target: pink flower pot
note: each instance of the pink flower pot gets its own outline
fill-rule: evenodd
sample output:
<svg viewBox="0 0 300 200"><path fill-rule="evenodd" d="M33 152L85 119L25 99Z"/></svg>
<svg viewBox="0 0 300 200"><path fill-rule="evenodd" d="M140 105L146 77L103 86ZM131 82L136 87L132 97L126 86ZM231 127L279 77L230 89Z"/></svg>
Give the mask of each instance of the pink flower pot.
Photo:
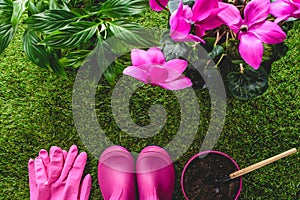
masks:
<svg viewBox="0 0 300 200"><path fill-rule="evenodd" d="M186 200L193 199L203 199L207 200L212 199L225 199L223 195L224 191L229 192L228 195L232 199L237 200L241 192L242 188L242 177L226 182L220 184L216 187L215 179L221 179L222 177L240 169L238 165L231 157L224 153L216 151L205 151L197 154L192 157L186 164L182 173L181 180L181 186L184 196ZM214 173L215 170L218 173ZM197 173L194 175L191 173Z"/></svg>

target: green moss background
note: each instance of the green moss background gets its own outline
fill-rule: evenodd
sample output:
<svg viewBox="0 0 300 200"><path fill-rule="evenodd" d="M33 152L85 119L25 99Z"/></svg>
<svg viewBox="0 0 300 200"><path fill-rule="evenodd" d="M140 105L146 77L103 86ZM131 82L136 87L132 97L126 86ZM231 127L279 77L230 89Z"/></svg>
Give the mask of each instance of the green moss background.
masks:
<svg viewBox="0 0 300 200"><path fill-rule="evenodd" d="M29 199L29 192L27 168L28 160L37 156L39 150L43 148L48 150L53 145L67 149L73 144L78 144L80 151L88 151L89 157L85 173L91 173L94 182L90 200L102 200L97 180L97 158L93 157L81 141L75 128L72 113L72 93L74 80L76 75L76 71L68 71L69 79L61 79L52 74L33 65L25 56L21 48L21 36L23 31L19 30L18 35L0 57L0 181L0 199L18 200ZM223 132L214 149L224 152L233 157L240 166L244 167L272 156L294 147L300 148L300 63L299 47L300 43L300 25L298 21L289 32L286 43L289 48L288 54L272 65L272 72L269 82L270 86L267 92L260 97L249 101L243 101L236 99L229 99L227 103L227 115ZM110 94L114 87L101 80L97 94L96 106L98 118L109 138L116 144L122 145L133 151L139 151L148 145L164 145L176 134L173 130L178 128L179 114L178 103L171 92L156 88L145 86L132 96L132 118L138 124L145 125L150 122L146 111L150 104L162 104L169 114L167 122L160 134L152 138L140 140L132 140L123 132L119 129L114 121L110 107ZM253 172L243 177L243 188L240 200L297 200L296 195L300 190L300 155L296 154ZM175 164L177 178L174 194L174 199L183 199L179 181L184 164L191 156L199 151L204 135L207 130L210 113L210 99L207 91L196 91L199 101L201 113L198 134L189 149ZM166 27L166 14L147 12L144 18L136 19L145 26Z"/></svg>

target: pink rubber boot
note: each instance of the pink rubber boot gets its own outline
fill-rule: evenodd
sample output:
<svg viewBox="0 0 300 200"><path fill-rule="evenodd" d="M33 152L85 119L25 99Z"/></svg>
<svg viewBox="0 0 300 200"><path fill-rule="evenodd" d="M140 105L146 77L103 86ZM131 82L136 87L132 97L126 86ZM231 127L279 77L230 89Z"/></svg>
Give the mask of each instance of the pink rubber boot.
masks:
<svg viewBox="0 0 300 200"><path fill-rule="evenodd" d="M113 146L106 149L102 154L99 161L98 168L98 181L104 200L136 200L136 191L135 193L136 184L134 164L134 160L131 154L128 150L123 147L119 146Z"/></svg>
<svg viewBox="0 0 300 200"><path fill-rule="evenodd" d="M165 150L160 147L156 146L149 146L143 149L138 158L136 162L136 166L138 187L139 192L140 200L171 200L174 187L175 177L174 167L170 156Z"/></svg>

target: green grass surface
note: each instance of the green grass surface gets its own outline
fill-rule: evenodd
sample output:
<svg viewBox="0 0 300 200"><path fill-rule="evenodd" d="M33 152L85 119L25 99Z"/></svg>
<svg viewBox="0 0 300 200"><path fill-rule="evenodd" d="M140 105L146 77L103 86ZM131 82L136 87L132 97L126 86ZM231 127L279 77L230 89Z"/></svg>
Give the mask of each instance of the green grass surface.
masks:
<svg viewBox="0 0 300 200"><path fill-rule="evenodd" d="M91 173L94 182L90 200L102 199L97 180L97 160L83 144L78 135L74 124L72 112L72 95L73 85L76 73L69 71L69 80L61 79L44 70L40 69L27 60L21 48L21 30L9 47L0 57L0 150L0 199L18 200L29 199L29 192L27 168L27 163L30 157L34 158L42 148L47 149L54 145L67 149L73 144L77 144L81 151L87 151L89 155L85 173ZM263 96L249 101L230 99L227 103L227 113L225 125L221 136L214 149L224 152L233 157L240 166L244 167L294 147L300 148L300 95L299 91L300 61L299 48L300 25L298 21L290 32L286 43L289 47L288 54L273 65L269 89ZM113 87L101 80L96 98L97 115L100 123L110 139L116 144L122 145L133 151L139 151L148 145L166 145L176 133L180 119L180 114L177 101L172 92L147 86L140 89L134 94L131 100L132 115L135 122L141 125L148 125L149 119L147 108L152 104L161 104L166 109L168 118L164 127L158 135L147 139L138 139L130 137L124 132L120 130L114 121L110 107L111 94ZM241 200L263 199L268 200L296 200L296 194L300 189L300 156L298 154L282 160L244 176ZM207 91L197 91L201 115L197 136L187 152L175 162L176 174L176 184L174 194L174 199L183 199L179 181L184 164L189 158L199 150L210 119L210 99ZM145 21L140 21L146 26L165 26L165 15L147 13Z"/></svg>

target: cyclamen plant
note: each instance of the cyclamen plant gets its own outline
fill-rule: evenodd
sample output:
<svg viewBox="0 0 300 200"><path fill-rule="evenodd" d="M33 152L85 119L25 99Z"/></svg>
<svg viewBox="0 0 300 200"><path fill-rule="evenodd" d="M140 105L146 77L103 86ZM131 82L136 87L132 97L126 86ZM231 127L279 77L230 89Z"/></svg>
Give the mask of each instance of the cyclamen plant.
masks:
<svg viewBox="0 0 300 200"><path fill-rule="evenodd" d="M272 62L284 55L284 47L283 43L286 38L286 34L281 27L287 24L284 20L293 21L300 16L300 0L278 0L274 2L267 0L253 0L249 1L243 0L222 1L218 0L172 0L168 2L167 0L149 0L150 7L155 11L160 11L165 10L170 11L170 17L169 22L170 30L170 36L174 42L178 42L182 44L180 51L187 52L194 57L197 50L197 45L200 45L208 51L210 56L217 64L217 66L226 78L227 85L232 94L237 97L243 99L247 99L256 97L264 93L268 87L268 75ZM181 57L183 52L174 52L175 57L171 57L173 60ZM124 73L132 76L140 80L135 72L128 73L126 69ZM167 77L167 71L162 70L157 71L163 77ZM195 42L189 46L182 42ZM189 86L186 85L178 88L184 88ZM159 63L151 63L155 65L159 65ZM134 54L133 52L132 59L134 59ZM202 59L200 57L194 59Z"/></svg>

